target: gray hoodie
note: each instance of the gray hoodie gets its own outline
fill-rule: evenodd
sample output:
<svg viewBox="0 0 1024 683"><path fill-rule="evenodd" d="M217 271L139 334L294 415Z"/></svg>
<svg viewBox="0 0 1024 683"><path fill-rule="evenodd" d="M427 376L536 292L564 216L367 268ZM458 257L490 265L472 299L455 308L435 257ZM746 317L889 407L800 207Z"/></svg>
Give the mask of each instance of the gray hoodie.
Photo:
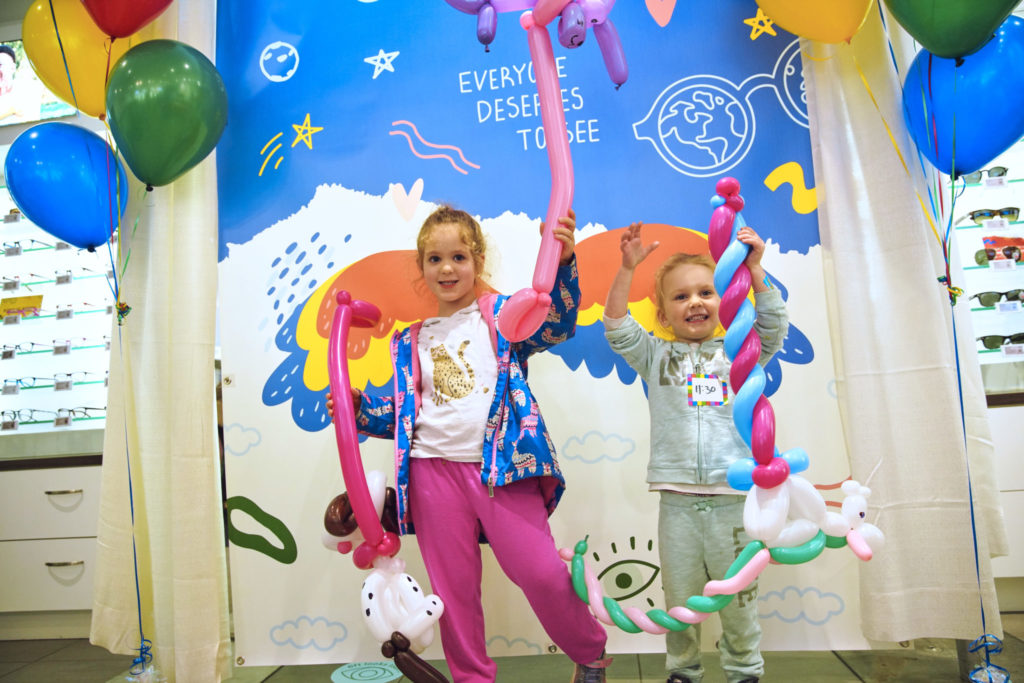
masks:
<svg viewBox="0 0 1024 683"><path fill-rule="evenodd" d="M708 485L724 482L729 464L751 454L733 424L732 409L735 394L729 378L730 362L725 354L721 337L706 341L697 348L685 342L667 341L650 334L628 315L619 326L605 333L611 347L647 382L651 429L651 453L647 475L648 484L663 483ZM755 294L756 321L753 325L763 344L759 363L763 366L782 345L788 331L788 318L780 291L774 289ZM694 373L713 374L728 383L729 402L720 406L690 406L687 397L687 376Z"/></svg>

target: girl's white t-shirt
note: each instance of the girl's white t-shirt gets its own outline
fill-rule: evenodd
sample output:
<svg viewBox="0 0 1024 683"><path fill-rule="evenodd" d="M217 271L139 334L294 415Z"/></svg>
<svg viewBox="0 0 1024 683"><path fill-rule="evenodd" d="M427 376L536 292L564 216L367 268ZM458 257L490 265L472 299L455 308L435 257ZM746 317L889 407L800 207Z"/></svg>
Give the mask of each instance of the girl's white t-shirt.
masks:
<svg viewBox="0 0 1024 683"><path fill-rule="evenodd" d="M478 304L474 303L448 317L436 317L425 320L419 333L417 348L421 371L421 407L417 416L410 456L421 458L439 457L459 462L481 462L484 432L497 378L497 361L490 337L490 331L480 312Z"/></svg>

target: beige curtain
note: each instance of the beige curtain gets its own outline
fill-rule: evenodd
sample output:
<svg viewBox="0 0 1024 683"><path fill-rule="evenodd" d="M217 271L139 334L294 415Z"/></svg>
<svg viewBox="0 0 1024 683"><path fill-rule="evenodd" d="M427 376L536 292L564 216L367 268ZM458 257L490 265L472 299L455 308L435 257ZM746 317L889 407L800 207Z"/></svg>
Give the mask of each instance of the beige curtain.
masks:
<svg viewBox="0 0 1024 683"><path fill-rule="evenodd" d="M231 676L228 598L214 395L215 310L217 282L217 196L213 154L174 183L138 197L138 184L122 230L131 254L121 285L122 300L133 309L113 335L91 641L116 653L131 653L139 644L139 606L137 602L133 542L138 559L142 630L152 644L155 665L168 681L212 683ZM216 19L215 4L200 0L177 0L156 22L155 35L188 43L213 60ZM135 518L133 530L129 501L129 468ZM127 235L136 216L140 217L134 236Z"/></svg>
<svg viewBox="0 0 1024 683"><path fill-rule="evenodd" d="M967 458L961 419L950 303L937 278L942 272L941 252L914 193L927 200L923 173L902 121L900 88L878 12L874 10L851 44L829 46L802 40L830 321L841 410L853 477L871 487L869 519L883 529L887 538L886 548L860 570L863 629L867 638L890 642L930 636L972 639L982 634L982 604L989 632L1002 634L989 559L1007 552L1007 541L993 471L993 456L984 395L965 298L955 307L967 432ZM902 75L917 49L895 22L886 17ZM968 482L968 462L974 506L980 580L976 571ZM904 170L882 119L889 123L914 179ZM880 105L877 111L858 72L858 64Z"/></svg>

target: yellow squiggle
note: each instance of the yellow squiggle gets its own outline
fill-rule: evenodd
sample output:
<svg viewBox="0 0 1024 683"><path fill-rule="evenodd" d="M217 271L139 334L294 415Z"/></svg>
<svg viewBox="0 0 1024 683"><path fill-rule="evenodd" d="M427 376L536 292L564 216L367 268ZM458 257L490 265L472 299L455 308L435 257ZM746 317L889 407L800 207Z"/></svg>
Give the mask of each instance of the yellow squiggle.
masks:
<svg viewBox="0 0 1024 683"><path fill-rule="evenodd" d="M816 210L818 204L816 192L816 188L807 188L805 182L805 176L801 165L797 162L791 161L777 167L765 178L764 183L774 193L781 185L788 183L792 186L793 193L791 203L795 212L802 214L807 214Z"/></svg>

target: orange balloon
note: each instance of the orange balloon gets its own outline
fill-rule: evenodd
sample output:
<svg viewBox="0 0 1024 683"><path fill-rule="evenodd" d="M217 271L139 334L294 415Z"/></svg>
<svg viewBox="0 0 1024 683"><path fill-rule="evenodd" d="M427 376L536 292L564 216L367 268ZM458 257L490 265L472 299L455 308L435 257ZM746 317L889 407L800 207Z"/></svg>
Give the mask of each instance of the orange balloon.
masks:
<svg viewBox="0 0 1024 683"><path fill-rule="evenodd" d="M757 4L774 23L793 34L806 38L826 43L848 42L861 29L874 0L757 0Z"/></svg>
<svg viewBox="0 0 1024 683"><path fill-rule="evenodd" d="M137 35L113 41L97 27L80 0L52 0L53 12L51 16L50 0L36 0L25 15L22 26L22 37L26 55L40 81L59 98L91 116L100 117L105 113L105 95L108 66L112 69L120 57L132 46L140 42Z"/></svg>

